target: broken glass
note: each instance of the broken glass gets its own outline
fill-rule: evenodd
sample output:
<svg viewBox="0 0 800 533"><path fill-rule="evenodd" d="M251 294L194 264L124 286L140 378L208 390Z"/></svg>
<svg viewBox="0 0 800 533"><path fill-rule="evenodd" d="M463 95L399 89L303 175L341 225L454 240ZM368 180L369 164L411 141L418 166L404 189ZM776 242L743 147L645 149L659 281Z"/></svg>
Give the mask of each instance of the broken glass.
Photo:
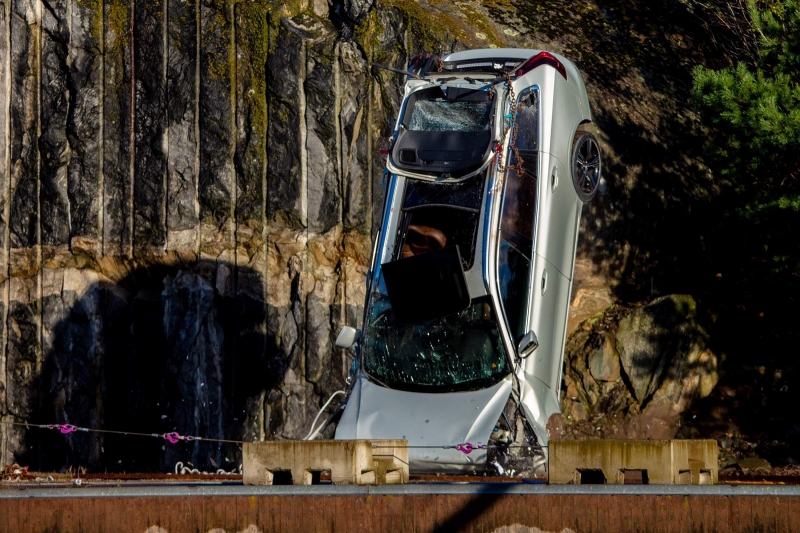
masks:
<svg viewBox="0 0 800 533"><path fill-rule="evenodd" d="M489 130L492 107L493 102L489 100L481 102L477 101L454 101L441 98L429 100L419 100L415 103L408 129L412 131L441 132L477 132Z"/></svg>
<svg viewBox="0 0 800 533"><path fill-rule="evenodd" d="M362 345L364 366L367 373L381 383L391 388L429 392L444 392L482 389L492 385L510 373L495 314L488 296L474 299L466 310L444 317L412 325L397 325L389 298L376 289L371 298L369 316Z"/></svg>

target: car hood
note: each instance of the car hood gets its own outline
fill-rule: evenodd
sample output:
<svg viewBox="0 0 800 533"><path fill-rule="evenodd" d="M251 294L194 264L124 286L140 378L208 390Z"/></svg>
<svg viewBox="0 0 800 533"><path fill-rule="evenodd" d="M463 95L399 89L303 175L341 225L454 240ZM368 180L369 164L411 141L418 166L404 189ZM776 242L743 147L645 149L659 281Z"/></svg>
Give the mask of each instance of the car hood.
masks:
<svg viewBox="0 0 800 533"><path fill-rule="evenodd" d="M362 375L357 378L336 431L335 439L408 439L411 470L415 472L434 472L471 469L486 462L486 449L477 449L468 454L453 448L459 444L486 445L511 392L512 384L510 375L490 388L476 391L447 393L423 393L394 390L375 384Z"/></svg>

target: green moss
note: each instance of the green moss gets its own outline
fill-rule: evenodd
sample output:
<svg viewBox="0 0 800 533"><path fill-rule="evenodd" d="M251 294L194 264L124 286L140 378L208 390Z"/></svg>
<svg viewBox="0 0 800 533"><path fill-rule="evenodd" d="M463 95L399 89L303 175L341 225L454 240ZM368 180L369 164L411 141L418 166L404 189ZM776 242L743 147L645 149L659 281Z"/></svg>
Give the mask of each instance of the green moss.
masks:
<svg viewBox="0 0 800 533"><path fill-rule="evenodd" d="M481 4L485 6L490 9L497 9L505 11L516 12L516 9L511 0L482 0Z"/></svg>
<svg viewBox="0 0 800 533"><path fill-rule="evenodd" d="M408 25L411 38L411 45L414 49L409 51L428 51L439 53L449 52L456 41L472 46L485 46L489 45L502 46L502 42L498 37L490 21L477 5L467 2L455 4L432 0L424 3L413 0L383 0L382 4L398 9L403 15ZM477 32L486 35L485 39L477 38Z"/></svg>
<svg viewBox="0 0 800 533"><path fill-rule="evenodd" d="M468 36L458 20L451 13L441 13L427 9L421 4L412 0L385 0L384 3L401 11L405 17L411 37L412 43L410 43L416 50L409 50L410 52L421 51L428 51L440 53L445 52L445 42L455 40L467 40Z"/></svg>
<svg viewBox="0 0 800 533"><path fill-rule="evenodd" d="M270 34L269 13L266 6L257 4L243 4L237 7L240 20L239 31L244 33L240 37L239 42L245 44L248 57L250 79L249 80L250 89L246 94L240 95L251 106L251 129L259 134L266 131L268 118L266 105L267 77L266 63L268 58Z"/></svg>
<svg viewBox="0 0 800 533"><path fill-rule="evenodd" d="M329 72L332 68L337 56L333 52L333 47L319 47L319 49L315 50L314 57L315 62L321 67Z"/></svg>
<svg viewBox="0 0 800 533"><path fill-rule="evenodd" d="M604 318L606 309L604 309L586 319L585 319L584 323L588 325L594 325L601 322Z"/></svg>
<svg viewBox="0 0 800 533"><path fill-rule="evenodd" d="M384 27L376 9L372 9L368 13L366 17L357 25L354 36L356 41L363 49L367 54L368 57L373 58L376 50L380 48L380 43L379 36L384 33Z"/></svg>
<svg viewBox="0 0 800 533"><path fill-rule="evenodd" d="M120 1L112 1L107 6L107 23L109 28L113 33L119 46L114 48L125 48L129 43L130 13L127 3Z"/></svg>
<svg viewBox="0 0 800 533"><path fill-rule="evenodd" d="M286 2L278 2L270 0L263 0L260 2L255 2L261 5L275 15L278 19L286 17L292 17L304 12L308 12L309 8L305 4L304 0L293 0ZM237 3L253 2L250 0L236 0Z"/></svg>
<svg viewBox="0 0 800 533"><path fill-rule="evenodd" d="M223 13L227 13L227 9L229 2L229 0L213 0L213 5L215 9L218 14Z"/></svg>
<svg viewBox="0 0 800 533"><path fill-rule="evenodd" d="M213 0L215 15L208 27L201 27L200 31L209 38L203 43L206 48L208 60L208 72L210 77L217 80L223 80L229 83L235 72L235 62L236 58L235 51L231 49L231 40L233 28L233 22L229 15L232 4L231 0ZM213 50L210 46L213 41L214 45Z"/></svg>
<svg viewBox="0 0 800 533"><path fill-rule="evenodd" d="M490 21L476 5L464 3L458 5L459 10L464 14L469 22L469 26L486 36L485 42L497 46L502 46L502 41L498 38Z"/></svg>
<svg viewBox="0 0 800 533"><path fill-rule="evenodd" d="M117 91L124 82L126 61L129 50L129 38L130 14L128 5L120 0L113 0L106 5L105 17L100 16L101 22L105 18L105 28L109 35L114 35L114 41L105 41L104 52L105 62L110 68L106 69L104 83L107 87L106 91L110 93ZM119 110L116 106L106 106L104 111L106 120L117 122L122 118L118 116Z"/></svg>

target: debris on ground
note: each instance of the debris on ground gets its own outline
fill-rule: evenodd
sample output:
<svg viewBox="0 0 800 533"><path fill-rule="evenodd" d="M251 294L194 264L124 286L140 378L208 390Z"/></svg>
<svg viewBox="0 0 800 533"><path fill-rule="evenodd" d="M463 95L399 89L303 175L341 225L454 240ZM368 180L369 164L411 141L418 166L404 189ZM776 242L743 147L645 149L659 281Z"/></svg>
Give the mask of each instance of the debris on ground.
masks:
<svg viewBox="0 0 800 533"><path fill-rule="evenodd" d="M10 465L6 465L3 470L2 481L7 482L16 482L34 479L35 476L28 472L29 466L21 466L16 463Z"/></svg>

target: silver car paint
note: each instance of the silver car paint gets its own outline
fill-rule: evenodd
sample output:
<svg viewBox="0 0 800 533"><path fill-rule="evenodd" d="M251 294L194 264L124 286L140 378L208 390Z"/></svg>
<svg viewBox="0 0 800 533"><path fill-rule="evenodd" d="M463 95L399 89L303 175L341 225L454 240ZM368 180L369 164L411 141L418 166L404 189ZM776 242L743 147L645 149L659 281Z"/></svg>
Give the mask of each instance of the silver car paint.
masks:
<svg viewBox="0 0 800 533"><path fill-rule="evenodd" d="M534 417L537 433L545 433L544 428L548 417L558 411L567 320L582 203L573 189L570 166L564 163L571 160L572 140L579 125L591 119L583 81L573 64L564 58L554 54L562 61L568 74L568 81L551 68L537 68L514 81L513 86L517 94L534 85L540 89L540 139L537 226L535 235L531 301L529 317L529 328L536 333L540 343L537 349L522 365L520 379L522 400L527 410L538 415ZM548 394L540 390L540 382L548 387ZM531 382L530 377L538 378L538 382ZM532 389L540 392L531 395Z"/></svg>
<svg viewBox="0 0 800 533"><path fill-rule="evenodd" d="M372 383L363 375L358 377L336 432L336 439L408 439L410 445L409 456L412 472L462 470L471 466L485 464L486 450L475 450L468 454L454 448L458 444L486 445L506 403L512 388L511 378L507 377L495 385L484 390L443 394L439 393L420 393L394 390Z"/></svg>

